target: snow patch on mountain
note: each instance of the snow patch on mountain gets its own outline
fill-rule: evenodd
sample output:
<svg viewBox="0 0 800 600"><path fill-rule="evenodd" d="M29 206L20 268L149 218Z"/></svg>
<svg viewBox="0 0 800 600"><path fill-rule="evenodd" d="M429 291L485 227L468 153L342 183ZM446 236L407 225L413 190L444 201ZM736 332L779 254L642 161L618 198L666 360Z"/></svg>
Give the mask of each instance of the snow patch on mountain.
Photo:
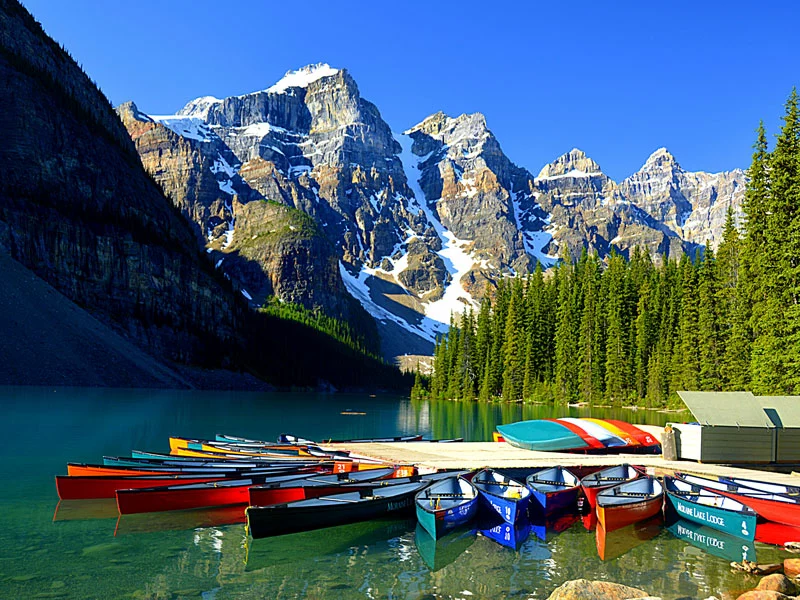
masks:
<svg viewBox="0 0 800 600"><path fill-rule="evenodd" d="M371 291L368 284L368 278L372 276L372 270L365 267L356 276L350 273L340 260L339 265L341 277L350 295L357 299L368 313L377 320L383 322L391 322L410 332L430 342L435 342L436 336L447 331L449 326L423 316L419 324L411 323L381 306L373 300Z"/></svg>
<svg viewBox="0 0 800 600"><path fill-rule="evenodd" d="M193 117L205 120L211 107L222 102L222 100L212 96L204 96L195 99L187 103L177 114L177 115L189 117Z"/></svg>
<svg viewBox="0 0 800 600"><path fill-rule="evenodd" d="M202 142L208 142L212 140L214 135L210 128L202 119L195 117L189 117L178 114L176 115L149 115L152 120L161 124L184 138L191 139Z"/></svg>
<svg viewBox="0 0 800 600"><path fill-rule="evenodd" d="M266 93L283 93L288 89L294 87L306 88L311 83L323 77L335 75L340 71L325 63L320 63L306 66L300 69L287 71L283 78L272 86L266 89Z"/></svg>
<svg viewBox="0 0 800 600"><path fill-rule="evenodd" d="M458 239L444 227L429 206L430 199L426 198L419 184L420 166L428 157L416 157L412 151L413 139L407 134L394 137L403 148L400 157L407 176L408 184L425 216L442 241L442 249L436 253L444 260L446 267L452 278L443 295L439 300L425 305L425 315L445 325L449 324L451 314L460 314L467 305L476 305L472 295L463 288L461 278L469 272L475 264L474 260L462 247L470 242Z"/></svg>

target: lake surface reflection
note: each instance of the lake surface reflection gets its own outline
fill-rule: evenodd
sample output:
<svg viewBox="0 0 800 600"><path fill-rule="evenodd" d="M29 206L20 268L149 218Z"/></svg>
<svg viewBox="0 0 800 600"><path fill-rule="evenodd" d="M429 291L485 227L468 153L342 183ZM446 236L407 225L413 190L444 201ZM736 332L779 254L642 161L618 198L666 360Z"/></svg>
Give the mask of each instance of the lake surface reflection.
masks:
<svg viewBox="0 0 800 600"><path fill-rule="evenodd" d="M66 462L101 462L103 455L127 455L132 448L168 452L168 435L209 438L220 432L268 440L286 431L314 438L340 438L422 433L429 437L489 440L496 424L515 420L569 415L617 418L639 423L659 424L686 417L646 411L574 409L564 407L413 402L403 398L382 396L58 389L0 388L0 400L6 424L6 439L0 451L0 473L6 485L0 500L0 598L336 598L543 598L564 581L581 577L621 582L667 598L698 598L753 587L758 580L729 570L730 552L721 552L718 542L682 523L677 537L664 527L641 527L603 538L588 520L574 518L548 524L533 524L524 532L489 528L460 531L434 542L411 520L383 520L255 541L247 537L237 510L220 509L153 515L132 515L118 520L113 501L65 502L58 506L53 477L66 472ZM751 545L759 562L772 562L789 555L759 542ZM352 410L365 415L341 415Z"/></svg>

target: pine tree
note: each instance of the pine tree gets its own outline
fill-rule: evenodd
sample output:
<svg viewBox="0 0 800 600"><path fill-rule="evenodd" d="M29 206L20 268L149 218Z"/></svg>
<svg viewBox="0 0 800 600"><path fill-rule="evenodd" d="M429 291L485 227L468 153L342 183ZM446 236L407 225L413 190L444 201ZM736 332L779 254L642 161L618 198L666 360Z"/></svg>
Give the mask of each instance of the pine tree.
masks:
<svg viewBox="0 0 800 600"><path fill-rule="evenodd" d="M774 377L774 391L787 394L800 393L800 119L797 90L793 89L787 102L783 125L770 159L770 191L767 214L766 242L774 249L770 254L772 268L764 271L765 281L768 292L765 320L767 324L776 327L777 333L770 341L772 350L779 353L781 361L776 361Z"/></svg>
<svg viewBox="0 0 800 600"><path fill-rule="evenodd" d="M678 384L674 389L699 390L700 354L699 350L698 321L698 302L697 275L694 264L685 256L681 260L680 267L682 288L680 310L679 340L675 347L675 365L676 371L673 376Z"/></svg>
<svg viewBox="0 0 800 600"><path fill-rule="evenodd" d="M612 404L620 404L629 397L630 389L630 329L629 325L630 313L626 264L622 256L615 253L610 257L608 268L605 274L608 279L608 290L606 301L607 328L606 333L606 364L605 379L606 397Z"/></svg>
<svg viewBox="0 0 800 600"><path fill-rule="evenodd" d="M719 325L719 340L722 351L720 358L720 376L722 389L730 391L745 390L749 385L750 351L751 337L749 323L749 305L744 273L746 269L742 259L742 242L734 220L733 208L729 205L722 238L717 254Z"/></svg>
<svg viewBox="0 0 800 600"><path fill-rule="evenodd" d="M636 334L635 342L636 346L635 355L635 370L634 381L636 397L640 400L647 396L649 375L648 377L648 369L656 335L654 331L656 325L652 305L651 283L646 279L640 288L637 309L637 316L635 324Z"/></svg>
<svg viewBox="0 0 800 600"><path fill-rule="evenodd" d="M583 306L581 314L579 341L580 373L579 390L582 399L592 404L598 401L602 396L602 389L599 384L599 357L595 354L596 349L597 327L596 320L599 297L600 277L598 261L595 254L586 260L582 275Z"/></svg>
<svg viewBox="0 0 800 600"><path fill-rule="evenodd" d="M503 400L508 401L518 401L522 396L524 379L525 351L526 346L525 336L523 296L521 280L517 279L512 285L512 291L506 319L505 333L503 383Z"/></svg>
<svg viewBox="0 0 800 600"><path fill-rule="evenodd" d="M572 401L577 396L577 336L576 331L577 325L576 312L574 308L575 295L574 267L566 261L557 268L556 278L558 290L558 296L556 316L557 320L555 334L555 359L554 363L555 377L555 391L557 399L564 402Z"/></svg>
<svg viewBox="0 0 800 600"><path fill-rule="evenodd" d="M774 310L768 310L768 298L771 292L768 286L770 262L773 258L774 250L770 245L772 236L768 236L767 231L770 225L767 218L771 201L770 161L765 130L762 122L757 130L757 135L744 202L744 208L746 215L746 234L743 257L747 264L749 278L746 284L752 309L750 322L753 338L751 349L751 367L750 371L753 391L757 393L774 393L777 384L776 373L780 370L777 362L781 359L775 355L775 323L770 323L767 319L768 314L774 319Z"/></svg>
<svg viewBox="0 0 800 600"><path fill-rule="evenodd" d="M713 251L707 242L705 254L698 267L698 297L697 332L699 355L699 364L698 381L699 389L712 391L721 389L720 382L720 362L719 358L720 348L718 302L718 285L715 260Z"/></svg>

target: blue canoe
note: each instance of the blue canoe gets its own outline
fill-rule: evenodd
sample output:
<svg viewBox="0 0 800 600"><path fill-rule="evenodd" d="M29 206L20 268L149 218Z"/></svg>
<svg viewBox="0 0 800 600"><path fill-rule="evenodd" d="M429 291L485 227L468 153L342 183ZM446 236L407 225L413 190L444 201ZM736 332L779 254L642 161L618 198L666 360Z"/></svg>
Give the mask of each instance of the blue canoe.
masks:
<svg viewBox="0 0 800 600"><path fill-rule="evenodd" d="M437 539L452 530L471 521L476 515L478 507L478 491L471 482L460 476L452 476L431 485L418 493L415 498L416 513L418 521L433 538Z"/></svg>
<svg viewBox="0 0 800 600"><path fill-rule="evenodd" d="M682 480L671 477L665 476L664 485L668 500L680 518L695 522L749 541L754 539L756 528L757 513L737 500L721 495L710 489Z"/></svg>
<svg viewBox="0 0 800 600"><path fill-rule="evenodd" d="M536 472L526 478L526 484L533 494L530 506L531 513L547 517L554 516L562 512L576 508L578 495L581 489L580 481L573 473L562 467L553 467Z"/></svg>
<svg viewBox="0 0 800 600"><path fill-rule="evenodd" d="M491 539L502 546L518 550L529 536L532 530L532 525L526 517L522 517L515 524L504 522L498 523L496 522L479 524L478 529L479 533L485 537Z"/></svg>
<svg viewBox="0 0 800 600"><path fill-rule="evenodd" d="M540 451L556 451L581 450L589 448L589 444L563 424L554 421L542 420L530 420L497 426L497 429L508 444L524 449Z"/></svg>
<svg viewBox="0 0 800 600"><path fill-rule="evenodd" d="M524 484L491 469L484 469L473 476L472 482L480 494L480 504L491 512L496 512L505 522L514 523L522 516L527 514L528 507L532 493Z"/></svg>

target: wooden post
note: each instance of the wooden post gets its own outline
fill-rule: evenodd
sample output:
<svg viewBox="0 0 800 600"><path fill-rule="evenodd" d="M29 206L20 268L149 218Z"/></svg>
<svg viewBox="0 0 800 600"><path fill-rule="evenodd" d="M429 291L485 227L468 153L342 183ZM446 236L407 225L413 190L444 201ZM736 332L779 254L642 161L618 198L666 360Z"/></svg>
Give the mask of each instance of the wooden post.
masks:
<svg viewBox="0 0 800 600"><path fill-rule="evenodd" d="M662 456L664 460L670 461L674 461L678 459L677 451L676 438L675 432L671 426L667 425L662 436L661 444L662 446Z"/></svg>

